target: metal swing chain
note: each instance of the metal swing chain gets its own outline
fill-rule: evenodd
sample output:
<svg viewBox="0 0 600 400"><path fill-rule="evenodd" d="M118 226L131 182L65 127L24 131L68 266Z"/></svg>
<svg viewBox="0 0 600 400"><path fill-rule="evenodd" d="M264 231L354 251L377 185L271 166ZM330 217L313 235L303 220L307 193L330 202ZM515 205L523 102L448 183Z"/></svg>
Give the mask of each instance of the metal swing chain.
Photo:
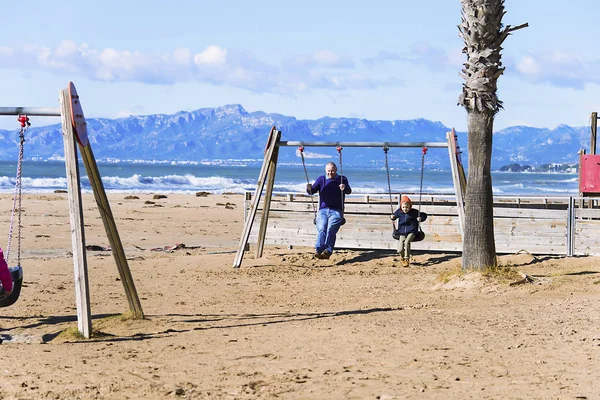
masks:
<svg viewBox="0 0 600 400"><path fill-rule="evenodd" d="M25 115L20 115L18 119L21 124L21 127L19 131L19 153L17 167L15 190L13 200L13 204L10 223L6 256L6 261L8 262L10 254L14 223L15 210L18 202L17 237L17 265L21 266L21 239L22 195L22 164L24 156L24 151L25 133L31 124L30 125L29 118Z"/></svg>
<svg viewBox="0 0 600 400"><path fill-rule="evenodd" d="M385 156L385 166L387 178L388 187L388 191L390 202L391 215L392 214L394 214L393 203L391 188L390 174L389 170L388 155L389 147L385 146L383 149ZM394 220L392 220L392 225L394 230L396 230L396 225Z"/></svg>
<svg viewBox="0 0 600 400"><path fill-rule="evenodd" d="M428 148L423 146L422 150L421 171L420 181L419 198L419 206L418 217L420 217L421 201L422 197L422 193L424 174L424 166L425 156L427 152Z"/></svg>
<svg viewBox="0 0 600 400"><path fill-rule="evenodd" d="M307 170L303 151L304 151L304 147L299 145L298 149L300 153L303 167L307 183L307 185L310 184L310 183ZM317 212L314 200L313 194L311 193L310 195L311 203L314 214L314 221L313 221L316 225Z"/></svg>
<svg viewBox="0 0 600 400"><path fill-rule="evenodd" d="M342 146L338 145L336 148L339 154L339 158L340 176L340 183L343 184L343 178L342 159ZM345 200L344 191L341 191L342 209L342 215L343 215L345 204L344 205Z"/></svg>

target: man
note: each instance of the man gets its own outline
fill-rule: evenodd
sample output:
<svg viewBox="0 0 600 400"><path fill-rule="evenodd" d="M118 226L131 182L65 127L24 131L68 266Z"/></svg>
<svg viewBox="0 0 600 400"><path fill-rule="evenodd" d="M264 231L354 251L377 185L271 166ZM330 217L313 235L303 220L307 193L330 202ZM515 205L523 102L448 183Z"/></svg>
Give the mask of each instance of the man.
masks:
<svg viewBox="0 0 600 400"><path fill-rule="evenodd" d="M346 177L341 177L337 175L337 167L332 161L326 164L325 170L326 174L318 177L313 184L307 183L307 193L311 195L318 192L320 200L316 223L318 233L315 248L316 250L315 257L319 259L329 259L333 251L336 239L336 235L343 222L344 200L344 194L351 194L351 188Z"/></svg>

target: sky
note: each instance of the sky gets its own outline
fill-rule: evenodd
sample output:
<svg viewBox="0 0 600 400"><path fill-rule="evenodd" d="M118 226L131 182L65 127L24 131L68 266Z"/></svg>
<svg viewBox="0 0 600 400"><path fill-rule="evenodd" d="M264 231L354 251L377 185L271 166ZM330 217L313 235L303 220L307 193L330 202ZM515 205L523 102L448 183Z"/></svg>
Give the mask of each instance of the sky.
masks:
<svg viewBox="0 0 600 400"><path fill-rule="evenodd" d="M465 59L457 27L461 21L461 4L459 0L410 1L406 0L307 0L297 1L265 0L241 1L143 0L30 1L19 5L3 0L0 29L0 107L59 107L58 93L72 82L76 85L86 118L117 118L131 115L166 114L240 103L248 112L261 111L308 119L327 117L365 118L371 120L405 120L425 118L466 132L467 112L457 104L463 81L459 74ZM498 95L505 108L496 116L494 130L519 125L554 129L557 125L588 126L591 112L600 110L600 68L596 28L600 15L596 0L506 0L503 24L513 26L528 23L529 27L513 32L504 42L501 60L506 69L498 82ZM0 129L19 129L16 117L0 115ZM34 125L58 124L58 117L31 117Z"/></svg>

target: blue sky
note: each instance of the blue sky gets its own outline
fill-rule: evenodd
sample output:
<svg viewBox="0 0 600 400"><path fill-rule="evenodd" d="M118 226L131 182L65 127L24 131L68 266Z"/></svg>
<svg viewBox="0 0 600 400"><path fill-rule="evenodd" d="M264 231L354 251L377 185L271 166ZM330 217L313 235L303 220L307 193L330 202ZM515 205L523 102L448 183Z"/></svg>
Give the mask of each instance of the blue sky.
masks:
<svg viewBox="0 0 600 400"><path fill-rule="evenodd" d="M128 115L166 113L239 103L250 112L258 110L306 119L325 117L351 117L381 120L429 119L466 131L467 112L456 104L463 80L458 74L465 59L457 27L460 21L460 0L407 1L403 0L359 1L352 0L254 1L107 0L99 1L35 1L3 7L0 17L0 106L58 107L58 92L72 80L77 87L86 116L114 118ZM498 93L506 108L496 117L495 130L515 125L555 128L559 124L587 127L591 111L600 111L600 67L596 28L599 17L596 0L506 0L504 23L513 26L528 22L530 27L514 32L504 43L503 60L506 71L500 79ZM0 116L0 129L17 129L18 124L12 117ZM57 118L34 118L35 126L58 122Z"/></svg>

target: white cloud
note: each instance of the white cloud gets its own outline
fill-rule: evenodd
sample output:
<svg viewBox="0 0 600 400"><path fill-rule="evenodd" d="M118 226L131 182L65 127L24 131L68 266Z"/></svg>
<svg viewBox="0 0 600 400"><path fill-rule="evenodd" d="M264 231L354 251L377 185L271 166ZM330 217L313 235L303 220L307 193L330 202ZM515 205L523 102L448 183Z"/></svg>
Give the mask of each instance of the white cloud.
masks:
<svg viewBox="0 0 600 400"><path fill-rule="evenodd" d="M531 76L538 76L540 72L540 66L533 57L529 56L524 56L517 64L517 69L521 74Z"/></svg>
<svg viewBox="0 0 600 400"><path fill-rule="evenodd" d="M194 56L194 60L197 65L206 65L217 66L225 64L227 56L227 51L218 46L212 45L207 47L204 51Z"/></svg>
<svg viewBox="0 0 600 400"><path fill-rule="evenodd" d="M18 68L23 74L38 70L68 75L71 80L74 74L94 80L113 82L137 82L147 84L173 84L177 82L197 81L217 85L239 88L258 93L276 93L294 95L322 89L340 91L356 89L367 89L400 84L396 80L360 72L351 58L326 50L308 54L286 57L280 65L266 63L258 59L250 52L238 49L227 49L212 44L198 53L186 48L176 48L166 53L146 53L132 50L111 48L95 49L84 43L66 40L51 48L29 45L18 48L0 47L0 68L13 69Z"/></svg>
<svg viewBox="0 0 600 400"><path fill-rule="evenodd" d="M74 55L78 50L77 44L73 41L69 40L64 40L66 41L61 42L57 48L55 52L57 57L68 57Z"/></svg>
<svg viewBox="0 0 600 400"><path fill-rule="evenodd" d="M116 116L118 118L125 118L133 115L137 115L138 114L131 111L123 110L121 111L119 111Z"/></svg>
<svg viewBox="0 0 600 400"><path fill-rule="evenodd" d="M192 51L186 48L176 48L173 52L173 59L176 64L181 65L187 65L191 62L192 58Z"/></svg>
<svg viewBox="0 0 600 400"><path fill-rule="evenodd" d="M581 54L577 53L559 52L549 52L547 53L533 53L523 56L514 63L516 72L523 78L532 82L545 83L558 87L565 87L575 89L583 89L586 84L591 83L600 84L600 59L596 58L587 58Z"/></svg>
<svg viewBox="0 0 600 400"><path fill-rule="evenodd" d="M328 68L351 69L355 67L355 62L349 57L340 55L334 52L326 50L323 50L308 54L288 55L283 62L283 68L291 70L298 70L314 68Z"/></svg>
<svg viewBox="0 0 600 400"><path fill-rule="evenodd" d="M364 58L363 63L368 66L372 67L390 62L405 62L416 65L423 66L432 71L438 71L450 68L458 71L466 59L460 48L456 47L448 51L445 49L433 46L425 42L412 43L408 52L393 52L382 50L374 57Z"/></svg>
<svg viewBox="0 0 600 400"><path fill-rule="evenodd" d="M14 55L14 50L10 48L2 46L0 46L0 57L10 57Z"/></svg>

